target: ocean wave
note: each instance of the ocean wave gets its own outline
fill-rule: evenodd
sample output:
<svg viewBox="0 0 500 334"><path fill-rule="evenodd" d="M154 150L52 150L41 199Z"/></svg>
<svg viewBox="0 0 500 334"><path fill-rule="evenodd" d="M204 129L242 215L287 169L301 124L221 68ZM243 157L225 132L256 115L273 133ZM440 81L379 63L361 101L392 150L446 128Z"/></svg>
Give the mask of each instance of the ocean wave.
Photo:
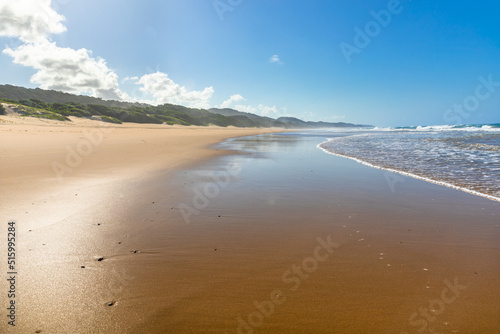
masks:
<svg viewBox="0 0 500 334"><path fill-rule="evenodd" d="M467 131L462 128L462 132L441 130L425 131L382 131L331 138L317 146L326 153L345 157L374 168L382 169L453 188L491 199L500 202L500 185L498 181L500 177L500 132L484 131L484 125L475 129L483 129L478 131Z"/></svg>
<svg viewBox="0 0 500 334"><path fill-rule="evenodd" d="M481 124L443 125L420 126L398 127L375 127L370 130L373 131L398 131L419 132L417 131L426 132L454 131L465 131L472 132L481 131L496 132L500 132L500 124L496 123L494 124Z"/></svg>

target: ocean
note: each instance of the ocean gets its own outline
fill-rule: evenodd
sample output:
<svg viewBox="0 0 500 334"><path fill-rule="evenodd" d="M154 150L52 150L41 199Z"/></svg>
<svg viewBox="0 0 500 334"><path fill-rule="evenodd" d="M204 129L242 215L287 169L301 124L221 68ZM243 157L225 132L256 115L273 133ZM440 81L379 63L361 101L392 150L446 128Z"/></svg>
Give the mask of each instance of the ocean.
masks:
<svg viewBox="0 0 500 334"><path fill-rule="evenodd" d="M350 131L332 131L331 136L328 140L318 145L324 152L352 159L358 162L369 166L394 172L457 189L494 200L500 201L500 124L487 124L483 125L426 126L389 128L375 128L368 130L358 129Z"/></svg>

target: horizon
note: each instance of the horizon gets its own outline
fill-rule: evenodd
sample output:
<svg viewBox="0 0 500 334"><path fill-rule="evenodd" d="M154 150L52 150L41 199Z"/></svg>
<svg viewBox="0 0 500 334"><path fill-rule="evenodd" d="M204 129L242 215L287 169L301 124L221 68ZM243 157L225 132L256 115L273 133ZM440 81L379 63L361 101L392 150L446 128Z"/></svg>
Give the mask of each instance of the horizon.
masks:
<svg viewBox="0 0 500 334"><path fill-rule="evenodd" d="M499 12L500 4L492 3L470 6L465 1L424 2L416 3L402 0L376 1L368 5L343 1L334 4L321 0L312 5L305 2L264 1L254 2L217 0L213 1L186 0L181 3L172 1L128 2L126 6L116 0L100 3L96 1L78 2L69 0L49 1L23 0L12 3L0 0L2 52L0 56L1 84L52 90L107 99L146 103L154 105L168 103L198 108L229 108L272 118L293 117L306 121L340 122L388 127L499 123L500 97L500 28L494 14Z"/></svg>

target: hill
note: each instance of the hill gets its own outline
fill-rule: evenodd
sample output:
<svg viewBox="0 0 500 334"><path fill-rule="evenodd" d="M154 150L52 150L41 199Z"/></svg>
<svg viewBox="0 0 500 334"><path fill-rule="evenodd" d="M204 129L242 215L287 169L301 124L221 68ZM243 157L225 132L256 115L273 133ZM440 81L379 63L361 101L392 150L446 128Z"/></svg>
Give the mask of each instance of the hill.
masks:
<svg viewBox="0 0 500 334"><path fill-rule="evenodd" d="M0 85L0 98L5 98L19 101L20 100L36 99L48 103L59 103L63 104L74 103L87 105L89 104L102 105L110 107L115 107L126 108L136 106L147 106L146 104L125 102L117 101L105 100L98 98L87 96L71 94L53 90L45 90L38 88L34 89L9 85Z"/></svg>
<svg viewBox="0 0 500 334"><path fill-rule="evenodd" d="M370 125L353 124L351 123L337 122L333 123L320 121L319 122L303 121L299 119L292 117L281 117L276 120L288 124L293 124L294 127L307 129L308 128L348 128L357 127L355 128L364 127L373 127Z"/></svg>
<svg viewBox="0 0 500 334"><path fill-rule="evenodd" d="M369 125L354 124L341 122L332 123L328 122L317 122L305 121L292 117L281 117L277 119L261 116L245 112L241 112L236 110L227 108L223 109L212 108L208 110L210 112L233 117L239 116L242 117L247 117L260 127L281 127L299 129L322 128L330 128L367 127L373 127Z"/></svg>
<svg viewBox="0 0 500 334"><path fill-rule="evenodd" d="M208 110L185 107L180 105L166 104L155 106L139 103L103 100L99 98L72 94L51 90L33 89L9 85L0 85L0 102L13 104L16 110L24 116L39 117L54 119L69 120L67 116L84 117L96 117L107 122L119 123L126 122L166 124L197 125L203 126L211 124L221 126L252 127L307 128L346 127L359 127L364 126L346 123L306 122L292 117L283 117L276 119L230 109L221 109L213 108Z"/></svg>
<svg viewBox="0 0 500 334"><path fill-rule="evenodd" d="M233 109L228 108L222 109L212 108L207 110L213 114L218 114L229 117L239 117L241 118L246 117L256 125L254 126L263 127L289 127L292 125L269 117L261 116L250 113L238 111Z"/></svg>

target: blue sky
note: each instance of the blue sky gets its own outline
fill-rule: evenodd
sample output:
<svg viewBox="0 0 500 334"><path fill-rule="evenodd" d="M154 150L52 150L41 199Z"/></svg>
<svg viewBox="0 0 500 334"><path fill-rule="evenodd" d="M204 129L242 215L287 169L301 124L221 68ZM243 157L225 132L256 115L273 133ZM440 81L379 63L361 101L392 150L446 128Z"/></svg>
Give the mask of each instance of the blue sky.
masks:
<svg viewBox="0 0 500 334"><path fill-rule="evenodd" d="M391 126L500 122L500 3L493 1L474 3L463 1L425 1L395 0L385 1L201 0L96 1L0 0L0 83L61 90L107 98L145 101L151 103L174 103L197 107L229 107L272 117L293 116L308 120L338 121Z"/></svg>

